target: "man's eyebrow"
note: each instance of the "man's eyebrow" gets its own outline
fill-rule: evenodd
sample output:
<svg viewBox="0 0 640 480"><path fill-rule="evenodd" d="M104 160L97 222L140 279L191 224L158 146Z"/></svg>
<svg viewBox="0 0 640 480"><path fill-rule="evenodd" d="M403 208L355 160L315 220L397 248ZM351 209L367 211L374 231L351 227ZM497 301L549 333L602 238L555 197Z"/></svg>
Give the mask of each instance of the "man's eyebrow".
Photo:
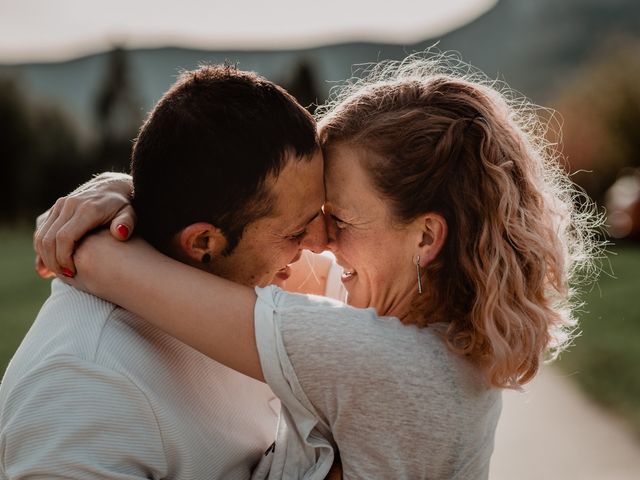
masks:
<svg viewBox="0 0 640 480"><path fill-rule="evenodd" d="M305 227L312 222L321 214L322 210L319 210L313 214L304 221L298 224L294 230L298 230L303 228Z"/></svg>

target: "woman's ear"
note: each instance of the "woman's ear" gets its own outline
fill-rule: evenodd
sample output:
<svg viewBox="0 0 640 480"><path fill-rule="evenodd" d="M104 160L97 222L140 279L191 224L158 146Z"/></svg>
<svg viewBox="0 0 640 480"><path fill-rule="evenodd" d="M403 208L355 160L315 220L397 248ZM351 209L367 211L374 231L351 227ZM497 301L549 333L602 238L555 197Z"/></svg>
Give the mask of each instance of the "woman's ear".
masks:
<svg viewBox="0 0 640 480"><path fill-rule="evenodd" d="M420 266L424 267L436 258L444 245L447 237L448 231L447 223L443 216L437 213L431 212L420 216L418 226L421 231L421 239L418 246L418 252L416 252L420 257Z"/></svg>
<svg viewBox="0 0 640 480"><path fill-rule="evenodd" d="M202 268L212 261L223 252L227 244L226 238L220 229L211 224L202 222L189 225L177 233L174 239L175 245L181 258L187 263Z"/></svg>

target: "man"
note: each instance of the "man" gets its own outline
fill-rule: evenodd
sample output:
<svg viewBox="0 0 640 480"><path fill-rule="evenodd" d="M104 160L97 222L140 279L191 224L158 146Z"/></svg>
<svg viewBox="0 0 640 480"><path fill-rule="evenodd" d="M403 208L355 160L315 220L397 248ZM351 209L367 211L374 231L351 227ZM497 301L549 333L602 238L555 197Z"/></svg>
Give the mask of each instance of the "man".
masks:
<svg viewBox="0 0 640 480"><path fill-rule="evenodd" d="M54 280L51 294L9 366L0 388L0 479L37 478L117 479L142 478L202 479L207 478L245 479L274 440L279 403L267 386L228 369L152 327L125 310ZM321 158L312 117L281 88L251 73L211 65L182 75L156 106L141 129L132 154L133 205L138 218L137 231L156 248L185 263L248 286L286 281L290 273L288 265L298 259L303 248L321 250L326 240L321 208L324 198ZM73 197L58 202L38 237L39 244L54 242L46 233L55 231L60 247L70 249L78 229L77 216L70 220L73 208L87 208L87 202L73 203ZM61 257L48 262L57 274L73 275L73 267ZM128 211L112 228L126 238L133 224L126 222ZM117 195L104 201L120 201Z"/></svg>

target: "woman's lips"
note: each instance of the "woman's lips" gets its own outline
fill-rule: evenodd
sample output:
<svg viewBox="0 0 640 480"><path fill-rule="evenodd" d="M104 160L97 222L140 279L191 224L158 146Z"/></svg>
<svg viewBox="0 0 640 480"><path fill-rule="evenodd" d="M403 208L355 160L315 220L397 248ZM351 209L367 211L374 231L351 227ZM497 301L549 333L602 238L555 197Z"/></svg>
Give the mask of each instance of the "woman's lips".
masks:
<svg viewBox="0 0 640 480"><path fill-rule="evenodd" d="M343 270L343 272L341 278L342 284L347 283L353 280L357 275L358 274L354 271Z"/></svg>

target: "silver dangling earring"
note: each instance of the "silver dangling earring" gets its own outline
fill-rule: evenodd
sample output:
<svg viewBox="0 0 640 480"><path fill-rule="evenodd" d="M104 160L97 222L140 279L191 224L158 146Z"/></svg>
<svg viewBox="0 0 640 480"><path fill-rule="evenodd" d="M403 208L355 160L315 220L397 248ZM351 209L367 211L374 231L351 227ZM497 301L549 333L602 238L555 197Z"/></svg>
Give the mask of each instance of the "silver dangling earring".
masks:
<svg viewBox="0 0 640 480"><path fill-rule="evenodd" d="M418 293L421 294L423 293L422 284L421 274L420 261L420 257L419 255L417 256L416 265L417 279Z"/></svg>

